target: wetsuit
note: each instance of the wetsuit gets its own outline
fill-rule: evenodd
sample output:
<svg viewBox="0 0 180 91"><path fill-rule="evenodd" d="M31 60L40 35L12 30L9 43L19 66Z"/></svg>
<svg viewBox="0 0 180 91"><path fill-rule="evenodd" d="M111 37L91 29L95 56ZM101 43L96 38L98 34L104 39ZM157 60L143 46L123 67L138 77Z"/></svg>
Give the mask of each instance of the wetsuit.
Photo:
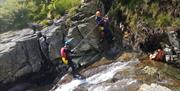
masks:
<svg viewBox="0 0 180 91"><path fill-rule="evenodd" d="M62 47L64 48L64 53L66 54L66 58L65 56L66 60L68 60L68 64L72 69L72 73L74 77L76 76L77 72L75 65L72 61L72 55L71 57L72 52L66 47ZM61 49L62 51L62 48Z"/></svg>

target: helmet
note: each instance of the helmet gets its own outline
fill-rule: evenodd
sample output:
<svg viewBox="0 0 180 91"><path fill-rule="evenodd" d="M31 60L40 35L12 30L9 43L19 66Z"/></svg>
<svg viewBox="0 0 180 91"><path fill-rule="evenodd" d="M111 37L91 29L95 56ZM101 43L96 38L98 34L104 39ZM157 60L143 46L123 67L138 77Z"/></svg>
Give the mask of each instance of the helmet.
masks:
<svg viewBox="0 0 180 91"><path fill-rule="evenodd" d="M72 38L70 39L65 42L65 45L70 45L70 43L72 40Z"/></svg>
<svg viewBox="0 0 180 91"><path fill-rule="evenodd" d="M69 45L70 43L71 42L67 41L66 40L65 45Z"/></svg>
<svg viewBox="0 0 180 91"><path fill-rule="evenodd" d="M96 11L96 16L100 16L101 15L100 11Z"/></svg>

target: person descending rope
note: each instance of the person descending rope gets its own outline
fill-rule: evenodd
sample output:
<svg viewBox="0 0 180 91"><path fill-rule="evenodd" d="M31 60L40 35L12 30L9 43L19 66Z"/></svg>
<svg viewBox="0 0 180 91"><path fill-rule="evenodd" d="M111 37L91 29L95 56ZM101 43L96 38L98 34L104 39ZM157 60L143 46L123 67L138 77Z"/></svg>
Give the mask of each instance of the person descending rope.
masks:
<svg viewBox="0 0 180 91"><path fill-rule="evenodd" d="M72 61L72 53L74 53L74 52L70 50L70 41L66 41L65 44L65 46L61 48L60 52L61 56L60 54L63 63L70 66L72 69L72 74L74 78L77 78L82 79L83 78L78 72L76 68L74 63Z"/></svg>

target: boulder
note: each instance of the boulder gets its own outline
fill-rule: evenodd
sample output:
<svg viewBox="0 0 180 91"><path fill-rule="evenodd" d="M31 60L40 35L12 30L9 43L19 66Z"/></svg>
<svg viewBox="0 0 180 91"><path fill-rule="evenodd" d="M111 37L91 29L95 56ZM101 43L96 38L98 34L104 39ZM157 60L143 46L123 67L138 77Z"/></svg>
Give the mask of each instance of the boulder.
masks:
<svg viewBox="0 0 180 91"><path fill-rule="evenodd" d="M59 58L60 54L59 56L59 52L60 48L64 46L64 44L66 33L66 26L65 22L66 20L66 16L63 17L59 20L61 21L58 25L58 26L55 24L48 27L42 30L42 34L46 36L47 38L47 42L49 45L49 52L50 60L55 60L53 59Z"/></svg>
<svg viewBox="0 0 180 91"><path fill-rule="evenodd" d="M99 34L97 30L96 29L95 19L94 21L95 17L96 16L92 16L86 19L87 23L83 23L78 25L78 29L80 30L75 30L79 33L74 33L74 35L73 34L71 30L68 31L68 34L72 34L72 36L78 36L80 37L81 35L81 39L79 41L78 37L76 40L73 41L78 41L80 42L75 42L73 43L77 43L72 45L76 45L72 47L78 52L81 52L91 50L98 50L99 38ZM82 38L83 36L83 40Z"/></svg>
<svg viewBox="0 0 180 91"><path fill-rule="evenodd" d="M139 87L141 88L137 91L173 91L168 88L157 84L152 83L151 85L144 84Z"/></svg>
<svg viewBox="0 0 180 91"><path fill-rule="evenodd" d="M31 30L29 29L25 29L20 31L14 32L10 32L4 33L0 35L1 38L0 45L0 82L7 83L5 82L13 81L17 78L21 76L32 72L36 72L40 70L41 66L42 61L43 62L41 54L39 49L39 45L38 41L37 36L33 35Z"/></svg>
<svg viewBox="0 0 180 91"><path fill-rule="evenodd" d="M64 38L65 34L64 33L65 29L61 29L63 28L60 26L53 26L55 25L48 27L47 30L44 30L42 31L45 36L46 34L47 40L48 45L49 43L49 52L50 60L53 60L59 57L60 56L59 53L60 48L64 46Z"/></svg>

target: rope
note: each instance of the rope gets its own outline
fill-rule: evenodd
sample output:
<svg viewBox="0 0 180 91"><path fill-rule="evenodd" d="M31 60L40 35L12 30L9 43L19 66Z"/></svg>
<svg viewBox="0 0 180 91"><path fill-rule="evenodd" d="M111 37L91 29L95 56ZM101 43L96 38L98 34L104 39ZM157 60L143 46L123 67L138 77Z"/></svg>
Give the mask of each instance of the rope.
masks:
<svg viewBox="0 0 180 91"><path fill-rule="evenodd" d="M72 50L74 50L75 51L78 46L82 43L83 43L83 42L87 37L88 39L88 37L99 25L103 20L103 18L90 32L87 32L89 33L85 36L84 37L79 43L79 44L75 46ZM89 41L91 41L90 39ZM92 46L92 45L91 44L91 46Z"/></svg>
<svg viewBox="0 0 180 91"><path fill-rule="evenodd" d="M83 38L79 43L79 44L75 46L72 50L74 50L75 51L78 46L82 43L83 43L83 39L84 40L95 30L104 19L100 19L102 20L98 22L100 23L96 24L96 26L89 32L88 33L86 36L82 36ZM78 27L78 30L80 33L79 29ZM90 45L92 46L91 43ZM90 39L89 41L91 41ZM95 47L95 49L96 49L96 48Z"/></svg>

